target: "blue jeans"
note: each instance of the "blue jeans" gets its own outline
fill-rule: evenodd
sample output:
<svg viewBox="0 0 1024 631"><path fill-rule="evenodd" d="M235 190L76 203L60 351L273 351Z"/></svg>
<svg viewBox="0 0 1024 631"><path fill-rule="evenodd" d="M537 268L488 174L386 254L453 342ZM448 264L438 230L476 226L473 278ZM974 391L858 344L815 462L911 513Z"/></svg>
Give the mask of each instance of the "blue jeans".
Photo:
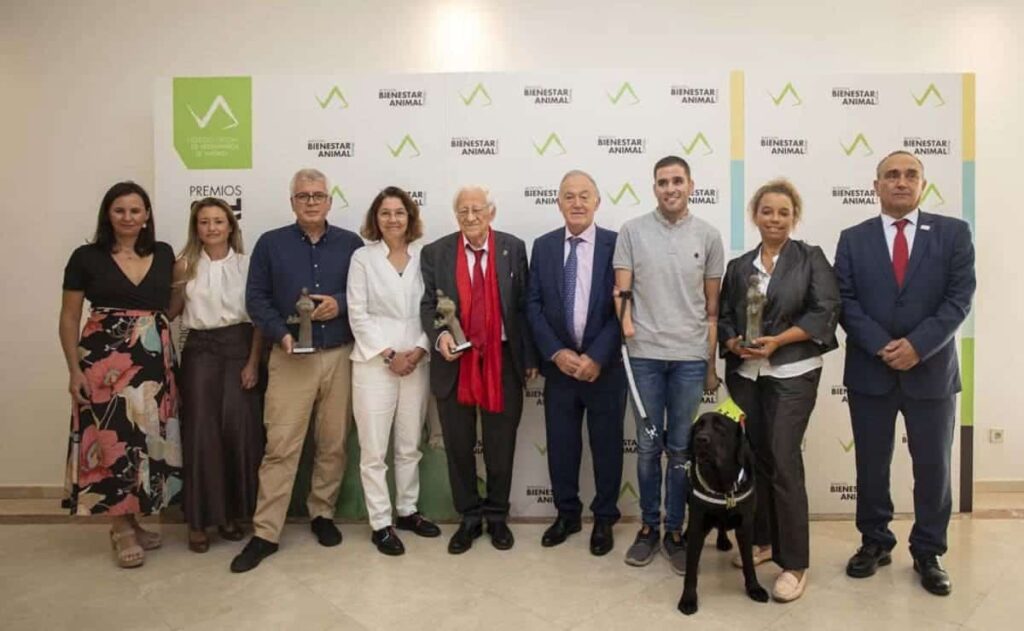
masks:
<svg viewBox="0 0 1024 631"><path fill-rule="evenodd" d="M651 422L665 437L669 451L686 453L687 460L691 425L702 399L707 362L702 360L672 361L638 358L631 358L630 363L641 399ZM637 420L637 471L643 524L659 530L661 516L662 448L661 436L651 438L642 428L642 424ZM670 457L666 482L666 512L665 523L666 531L680 531L684 520L686 501L689 490L687 475L680 462Z"/></svg>

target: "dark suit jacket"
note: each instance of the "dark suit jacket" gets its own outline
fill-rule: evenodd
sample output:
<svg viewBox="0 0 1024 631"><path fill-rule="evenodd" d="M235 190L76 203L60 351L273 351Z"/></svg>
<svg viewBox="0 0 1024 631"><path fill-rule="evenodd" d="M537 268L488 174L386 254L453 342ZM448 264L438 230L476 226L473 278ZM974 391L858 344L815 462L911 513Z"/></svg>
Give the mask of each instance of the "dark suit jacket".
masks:
<svg viewBox="0 0 1024 631"><path fill-rule="evenodd" d="M807 332L812 339L779 347L769 358L770 365L783 365L822 354L838 347L835 334L839 313L839 294L833 270L820 247L796 240L788 240L779 254L767 292L767 299L762 318L764 335L776 335L795 325ZM754 263L760 246L729 262L723 281L718 328L722 355L726 358L727 374L737 370L744 360L726 349L724 342L739 335L745 335L748 280L755 271Z"/></svg>
<svg viewBox="0 0 1024 631"><path fill-rule="evenodd" d="M563 283L565 228L561 227L538 238L534 243L531 257L527 315L533 336L541 355L541 370L546 377L560 372L551 359L560 349L568 348L586 354L602 367L602 376L608 373L609 368L621 363L619 349L621 342L620 330L613 303L614 272L612 261L617 236L615 232L598 227L595 235L593 270L586 322L581 349L576 349L566 321Z"/></svg>
<svg viewBox="0 0 1024 631"><path fill-rule="evenodd" d="M921 212L903 286L897 286L880 218L875 217L842 231L838 244L835 265L842 302L841 323L847 334L847 342L844 383L850 390L871 395L884 395L898 385L910 398L929 399L951 396L960 390L961 384L954 334L968 314L975 289L974 251L968 224L960 219ZM920 357L920 363L907 371L897 371L888 367L876 354L890 341L904 337L908 339Z"/></svg>
<svg viewBox="0 0 1024 631"><path fill-rule="evenodd" d="M528 276L528 267L524 241L509 234L495 231L495 259L503 321L508 345L518 379L524 383L526 369L537 367L536 352L525 316ZM440 289L459 306L456 276L456 256L465 256L458 248L460 233L456 232L443 237L424 247L421 253L421 267L425 289L421 304L421 321L430 341L431 349L430 379L432 392L436 397L445 398L452 396L458 379L460 361L447 362L436 349L436 340L441 331L435 330L436 290Z"/></svg>

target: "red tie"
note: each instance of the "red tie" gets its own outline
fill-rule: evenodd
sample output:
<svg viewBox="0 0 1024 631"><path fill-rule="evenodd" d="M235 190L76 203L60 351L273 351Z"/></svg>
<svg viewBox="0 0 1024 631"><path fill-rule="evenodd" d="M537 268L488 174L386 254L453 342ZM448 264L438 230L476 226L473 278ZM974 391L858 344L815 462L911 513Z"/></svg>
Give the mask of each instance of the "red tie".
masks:
<svg viewBox="0 0 1024 631"><path fill-rule="evenodd" d="M471 283L471 293L472 301L468 334L473 345L482 350L486 342L485 303L484 275L482 268L482 258L486 251L482 250L472 250L475 257Z"/></svg>
<svg viewBox="0 0 1024 631"><path fill-rule="evenodd" d="M893 270L898 286L902 288L905 276L909 258L909 249L907 240L903 230L910 221L906 219L901 219L893 223L897 230L893 244L892 259Z"/></svg>

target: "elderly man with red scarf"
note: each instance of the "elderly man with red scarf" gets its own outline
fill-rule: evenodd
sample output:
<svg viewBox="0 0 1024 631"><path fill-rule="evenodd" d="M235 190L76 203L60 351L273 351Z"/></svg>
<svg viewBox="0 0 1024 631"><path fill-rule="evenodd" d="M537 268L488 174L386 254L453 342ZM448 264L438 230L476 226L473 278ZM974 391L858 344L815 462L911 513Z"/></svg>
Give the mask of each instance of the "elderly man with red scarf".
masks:
<svg viewBox="0 0 1024 631"><path fill-rule="evenodd" d="M422 248L421 264L425 290L421 305L421 320L433 347L430 365L430 385L437 400L455 509L461 514L461 525L448 544L450 554L464 553L482 533L484 519L495 549L508 550L515 543L507 522L516 436L523 405L523 388L537 373L537 356L525 315L528 275L525 244L517 237L490 229L497 209L486 188L474 186L461 188L454 198L454 211L460 230ZM456 304L456 316L471 347L456 353L455 339L450 331L434 327L439 290ZM486 498L479 495L475 454L477 411L481 417L483 452L486 471Z"/></svg>

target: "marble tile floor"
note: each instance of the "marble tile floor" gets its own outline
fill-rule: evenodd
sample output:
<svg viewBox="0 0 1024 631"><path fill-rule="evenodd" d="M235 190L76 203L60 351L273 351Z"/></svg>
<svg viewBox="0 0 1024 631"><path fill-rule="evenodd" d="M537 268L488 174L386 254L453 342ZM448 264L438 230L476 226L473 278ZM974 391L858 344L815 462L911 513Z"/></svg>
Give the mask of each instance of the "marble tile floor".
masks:
<svg viewBox="0 0 1024 631"><path fill-rule="evenodd" d="M675 607L683 584L661 557L645 568L629 568L621 561L637 527L630 522L616 525L617 548L605 558L593 558L587 551L589 526L561 546L545 550L539 543L544 524L512 524L517 540L514 550L499 553L484 535L464 556L448 556L445 543L455 527L447 524L441 539L420 539L402 532L408 554L396 558L381 556L370 543L368 526L343 523L344 542L339 548L320 548L304 523L287 525L280 550L250 574L230 575L227 565L243 544L217 541L202 555L187 551L183 525L163 524L165 547L149 553L144 567L127 571L114 567L104 524L0 524L0 630L241 629L353 630L366 629L661 629L665 628L736 629L960 629L982 631L1021 628L1024 607L1024 520L956 517L950 526L950 553L943 559L954 580L954 594L941 599L920 588L904 543L894 553L894 563L869 579L846 578L843 566L859 540L851 521L812 521L812 562L807 593L795 604L756 604L743 595L740 573L729 565L730 554L716 551L709 536L701 570L700 611L693 617L682 616ZM758 568L761 581L769 590L778 568L768 563ZM901 519L893 529L903 543L912 523Z"/></svg>

